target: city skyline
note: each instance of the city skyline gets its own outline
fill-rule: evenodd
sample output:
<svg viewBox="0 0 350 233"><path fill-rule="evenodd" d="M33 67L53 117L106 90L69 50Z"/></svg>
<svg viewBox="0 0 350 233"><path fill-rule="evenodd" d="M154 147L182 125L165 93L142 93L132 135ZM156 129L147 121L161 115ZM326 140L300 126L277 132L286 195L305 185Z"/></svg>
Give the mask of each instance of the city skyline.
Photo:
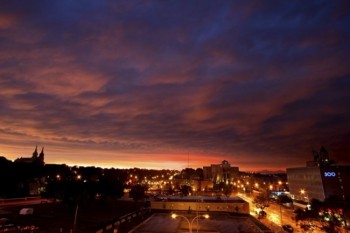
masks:
<svg viewBox="0 0 350 233"><path fill-rule="evenodd" d="M49 3L39 0L29 2L16 0L0 2L0 155L12 160L30 156L35 146L45 147L45 162L84 166L127 168L132 167L159 169L182 169L188 166L196 168L219 163L224 160L244 171L277 170L304 165L306 160L312 160L312 150L325 146L333 160L342 164L349 164L350 139L350 91L349 42L350 3L346 1L315 1L301 2L279 1L216 2L208 1L120 1L116 2L100 1L57 1Z"/></svg>

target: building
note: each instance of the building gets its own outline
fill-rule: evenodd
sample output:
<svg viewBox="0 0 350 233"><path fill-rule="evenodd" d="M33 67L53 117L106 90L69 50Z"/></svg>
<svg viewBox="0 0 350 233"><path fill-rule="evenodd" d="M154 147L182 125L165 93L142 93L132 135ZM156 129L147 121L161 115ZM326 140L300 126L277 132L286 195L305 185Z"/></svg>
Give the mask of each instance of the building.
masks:
<svg viewBox="0 0 350 233"><path fill-rule="evenodd" d="M322 146L320 153L314 152L314 160L306 162L306 167L287 168L287 177L291 196L296 200L308 202L312 199L316 199L323 201L327 198L335 196L349 202L350 200L350 166L336 165L333 161L329 160L328 153Z"/></svg>
<svg viewBox="0 0 350 233"><path fill-rule="evenodd" d="M203 167L203 174L204 180L210 180L215 184L219 184L223 182L223 183L227 184L234 181L232 180L236 178L237 178L239 173L239 168L237 167L230 167L232 166L228 163L229 162L225 160L220 164L212 164L211 166L207 166Z"/></svg>
<svg viewBox="0 0 350 233"><path fill-rule="evenodd" d="M158 233L162 232L171 233L187 232L226 233L239 233L243 232L256 233L274 233L269 228L253 217L249 215L232 215L224 213L213 213L203 214L189 213L182 211L178 211L170 213L161 211L163 212L156 212L129 231L129 233ZM125 227L122 225L129 224L134 219L143 218L144 214L139 212L133 213L122 216L101 229L96 231L96 233L112 232L124 232Z"/></svg>
<svg viewBox="0 0 350 233"><path fill-rule="evenodd" d="M15 160L14 162L17 163L37 164L44 165L44 146L42 149L40 153L41 154L38 154L37 147L37 145L32 155L32 157L21 157Z"/></svg>
<svg viewBox="0 0 350 233"><path fill-rule="evenodd" d="M224 199L214 197L198 196L193 196L189 197L169 197L164 200L159 200L151 201L151 209L154 210L184 211L207 212L218 212L231 213L248 214L249 216L250 211L249 207L249 203L238 197L230 198L222 198Z"/></svg>
<svg viewBox="0 0 350 233"><path fill-rule="evenodd" d="M177 187L181 187L185 185L190 186L192 190L193 191L197 191L195 192L202 191L202 192L205 191L212 190L213 188L213 182L209 180L200 180L199 178L197 179L185 179L175 178L174 181L175 182Z"/></svg>

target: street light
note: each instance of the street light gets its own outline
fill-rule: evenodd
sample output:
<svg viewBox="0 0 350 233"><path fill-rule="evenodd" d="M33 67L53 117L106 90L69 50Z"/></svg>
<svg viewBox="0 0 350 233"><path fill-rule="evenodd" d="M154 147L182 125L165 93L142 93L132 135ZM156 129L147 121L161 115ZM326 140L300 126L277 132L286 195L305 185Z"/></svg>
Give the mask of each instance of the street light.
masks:
<svg viewBox="0 0 350 233"><path fill-rule="evenodd" d="M306 200L307 202L307 209L309 210L311 209L311 205L310 205L308 193L303 189L300 190L300 191L302 198L303 202L304 201Z"/></svg>
<svg viewBox="0 0 350 233"><path fill-rule="evenodd" d="M302 198L303 201L306 200L308 201L308 196L306 191L304 190L306 189L301 189L300 191Z"/></svg>
<svg viewBox="0 0 350 233"><path fill-rule="evenodd" d="M181 217L185 219L187 221L189 228L189 233L192 233L192 229L194 221L195 220L201 217L205 217L203 218L208 219L209 217L209 215L208 214L200 215L195 216L191 221L185 216L183 215L179 215L175 213L174 213L170 216L174 219L178 218L176 217Z"/></svg>

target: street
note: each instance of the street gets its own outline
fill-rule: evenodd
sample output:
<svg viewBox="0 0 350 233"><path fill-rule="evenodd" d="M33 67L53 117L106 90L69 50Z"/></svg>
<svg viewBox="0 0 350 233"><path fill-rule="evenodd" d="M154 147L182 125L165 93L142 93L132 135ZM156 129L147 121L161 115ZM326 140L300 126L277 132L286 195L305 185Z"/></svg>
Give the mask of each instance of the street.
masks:
<svg viewBox="0 0 350 233"><path fill-rule="evenodd" d="M35 197L28 197L26 198L22 198L4 199L0 199L0 207L5 206L14 206L29 205L33 205L37 204L48 203L53 202L50 200L45 198Z"/></svg>
<svg viewBox="0 0 350 233"><path fill-rule="evenodd" d="M270 206L265 208L264 210L267 214L266 218L260 219L260 221L277 233L280 232L286 232L282 229L282 225L287 224L291 225L294 229L294 232L302 232L300 228L296 225L294 219L293 220L294 214L293 209L289 209L276 203L272 202L270 202ZM237 196L243 199L249 203L250 207L250 214L254 216L258 216L257 215L255 211L255 206L253 202L254 198L253 196L247 196L246 194L242 193L238 193Z"/></svg>

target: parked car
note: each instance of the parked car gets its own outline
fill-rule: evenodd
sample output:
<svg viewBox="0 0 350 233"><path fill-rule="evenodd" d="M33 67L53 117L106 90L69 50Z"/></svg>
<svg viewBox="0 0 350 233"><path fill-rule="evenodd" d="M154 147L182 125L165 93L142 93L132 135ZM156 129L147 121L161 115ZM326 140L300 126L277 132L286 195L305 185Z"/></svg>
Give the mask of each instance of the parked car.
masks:
<svg viewBox="0 0 350 233"><path fill-rule="evenodd" d="M284 231L291 233L293 233L294 230L292 226L288 224L284 225L282 227Z"/></svg>
<svg viewBox="0 0 350 233"><path fill-rule="evenodd" d="M21 215L32 215L34 210L32 209L34 208L22 208L19 213Z"/></svg>

